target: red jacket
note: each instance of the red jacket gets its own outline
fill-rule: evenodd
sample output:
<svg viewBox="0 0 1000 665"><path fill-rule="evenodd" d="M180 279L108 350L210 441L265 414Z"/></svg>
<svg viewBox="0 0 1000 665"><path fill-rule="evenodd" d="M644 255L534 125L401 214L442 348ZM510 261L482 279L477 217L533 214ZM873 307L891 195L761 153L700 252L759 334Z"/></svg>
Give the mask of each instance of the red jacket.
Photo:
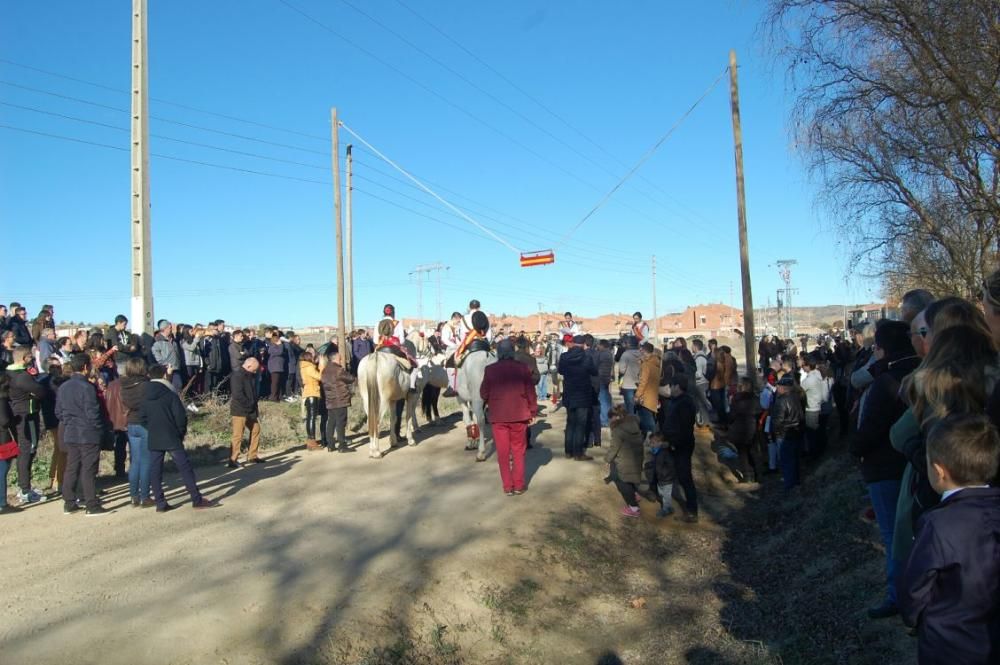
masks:
<svg viewBox="0 0 1000 665"><path fill-rule="evenodd" d="M480 388L480 395L487 404L489 423L527 422L536 416L537 408L537 395L530 371L526 365L512 358L502 360L486 367L484 378Z"/></svg>

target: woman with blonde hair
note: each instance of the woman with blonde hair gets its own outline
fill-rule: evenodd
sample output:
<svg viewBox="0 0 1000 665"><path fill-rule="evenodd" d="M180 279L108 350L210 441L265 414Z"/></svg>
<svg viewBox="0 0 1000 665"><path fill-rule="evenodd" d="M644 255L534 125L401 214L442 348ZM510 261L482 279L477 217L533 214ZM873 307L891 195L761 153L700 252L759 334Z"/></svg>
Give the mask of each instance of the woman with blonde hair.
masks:
<svg viewBox="0 0 1000 665"><path fill-rule="evenodd" d="M970 302L950 298L933 303L925 312L929 330L927 339L931 346L920 366L903 382L903 391L910 406L891 429L890 436L891 445L908 459L898 500L891 553L896 565L904 565L912 548L915 521L924 512L938 503L940 498L930 485L926 470L925 443L926 434L935 423L950 415L975 413L980 414L985 411L987 400L1000 376L996 348L983 316ZM895 614L895 607L870 616L881 618Z"/></svg>

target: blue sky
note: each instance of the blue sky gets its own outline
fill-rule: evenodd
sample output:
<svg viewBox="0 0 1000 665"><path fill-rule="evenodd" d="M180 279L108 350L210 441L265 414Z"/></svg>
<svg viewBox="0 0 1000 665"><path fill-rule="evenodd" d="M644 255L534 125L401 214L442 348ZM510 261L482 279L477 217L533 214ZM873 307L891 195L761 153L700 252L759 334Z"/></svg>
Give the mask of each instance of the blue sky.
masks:
<svg viewBox="0 0 1000 665"><path fill-rule="evenodd" d="M373 322L386 301L407 317L418 314L414 266L438 261L450 267L441 282L444 315L476 297L494 314L571 310L583 317L613 311L652 310L650 256L658 257L657 301L659 314L701 302L741 302L728 79L718 84L634 178L563 244L557 244L725 69L730 47L739 54L752 278L758 307L781 287L774 260L796 258L797 304L825 304L868 299L864 284L845 287L843 261L787 133L789 97L782 72L759 45L757 2L531 2L479 3L406 0L286 0L326 28L276 0L149 0L149 41L152 153L273 175L265 176L152 157L152 235L156 316L194 322L220 317L242 323L269 321L292 325L336 322L329 131L330 106L366 140L523 252L559 246L553 267L521 269L516 253L449 212L355 142L355 241L356 319ZM0 300L20 299L34 313L45 301L56 305L58 319L101 320L129 310L129 143L127 110L130 62L130 2L4 2L0 10L0 125L122 148L118 150L0 127L0 219L8 242L0 268ZM436 316L436 289L425 284L423 315ZM105 87L44 74L25 65Z"/></svg>

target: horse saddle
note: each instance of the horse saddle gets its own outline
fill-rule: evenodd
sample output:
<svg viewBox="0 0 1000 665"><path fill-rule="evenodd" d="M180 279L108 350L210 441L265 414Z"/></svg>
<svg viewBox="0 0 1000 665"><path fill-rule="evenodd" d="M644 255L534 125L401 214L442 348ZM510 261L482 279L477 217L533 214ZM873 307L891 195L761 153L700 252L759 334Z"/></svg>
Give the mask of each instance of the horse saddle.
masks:
<svg viewBox="0 0 1000 665"><path fill-rule="evenodd" d="M472 353L479 351L489 352L491 350L490 343L485 339L480 338L472 341L461 358L458 358L455 362L455 367L460 367L466 358Z"/></svg>
<svg viewBox="0 0 1000 665"><path fill-rule="evenodd" d="M408 373L414 369L414 368L410 361L402 350L392 347L381 347L377 352L383 353L391 356L400 366L403 369Z"/></svg>

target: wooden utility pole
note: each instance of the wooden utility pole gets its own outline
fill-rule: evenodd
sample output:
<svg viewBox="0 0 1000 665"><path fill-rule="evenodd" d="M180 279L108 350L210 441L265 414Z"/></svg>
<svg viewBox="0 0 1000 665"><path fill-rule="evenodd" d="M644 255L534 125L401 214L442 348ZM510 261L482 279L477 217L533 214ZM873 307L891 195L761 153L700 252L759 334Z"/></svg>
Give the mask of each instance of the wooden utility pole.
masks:
<svg viewBox="0 0 1000 665"><path fill-rule="evenodd" d="M333 174L334 202L334 212L336 268L337 311L338 315L338 348L341 355L342 363L346 368L349 355L349 350L346 343L346 323L344 293L344 261L342 227L341 178L339 160L339 126L337 108L333 107L331 111L331 135L332 145L331 154Z"/></svg>
<svg viewBox="0 0 1000 665"><path fill-rule="evenodd" d="M756 364L755 331L747 233L743 164L742 134L739 105L737 60L735 51L731 49L729 61L731 96L731 107L733 131L737 198L738 229L742 278L746 375L750 378L755 388L759 387L757 373L754 369Z"/></svg>
<svg viewBox="0 0 1000 665"><path fill-rule="evenodd" d="M353 168L352 145L348 144L346 148L346 217L345 221L346 227L345 247L346 257L346 281L345 285L346 295L346 304L347 326L352 332L355 328L354 309L353 234L352 211L352 176Z"/></svg>
<svg viewBox="0 0 1000 665"><path fill-rule="evenodd" d="M133 0L132 32L131 175L131 260L132 277L130 325L135 333L153 334L155 325L153 303L150 222L150 208L147 55L147 23L146 16L147 0Z"/></svg>

